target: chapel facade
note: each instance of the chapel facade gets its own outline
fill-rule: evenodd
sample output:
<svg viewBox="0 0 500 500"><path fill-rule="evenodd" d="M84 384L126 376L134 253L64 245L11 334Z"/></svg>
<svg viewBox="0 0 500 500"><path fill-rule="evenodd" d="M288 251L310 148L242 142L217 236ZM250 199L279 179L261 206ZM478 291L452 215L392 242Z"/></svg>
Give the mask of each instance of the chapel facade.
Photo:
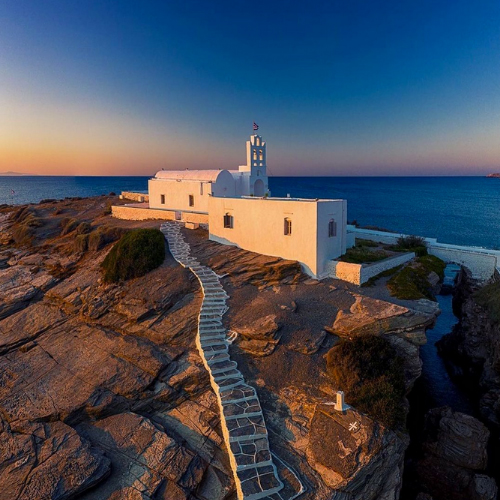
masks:
<svg viewBox="0 0 500 500"><path fill-rule="evenodd" d="M331 272L331 262L346 252L347 201L339 199L321 199L281 198L271 197L268 180L266 143L260 135L252 134L246 144L246 163L235 170L205 170L159 171L149 182L149 208L156 212L160 210L165 211L167 220L174 213L177 220L191 220L195 217L201 222L208 223L209 238L214 241L263 254L299 261L306 273L315 278L327 277Z"/></svg>

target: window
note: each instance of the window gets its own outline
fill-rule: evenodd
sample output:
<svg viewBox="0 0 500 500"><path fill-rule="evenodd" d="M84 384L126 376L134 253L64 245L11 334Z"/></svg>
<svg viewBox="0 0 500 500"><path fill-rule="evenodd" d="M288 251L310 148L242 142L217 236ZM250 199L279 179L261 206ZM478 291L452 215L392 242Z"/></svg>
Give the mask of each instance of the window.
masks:
<svg viewBox="0 0 500 500"><path fill-rule="evenodd" d="M189 195L189 206L192 207L194 206L194 195Z"/></svg>
<svg viewBox="0 0 500 500"><path fill-rule="evenodd" d="M334 219L331 219L328 224L328 236L331 237L335 237L337 234L337 225Z"/></svg>
<svg viewBox="0 0 500 500"><path fill-rule="evenodd" d="M233 216L228 213L226 213L223 218L224 228L233 228Z"/></svg>
<svg viewBox="0 0 500 500"><path fill-rule="evenodd" d="M256 139L256 145L259 146L260 146L260 140L258 136Z"/></svg>
<svg viewBox="0 0 500 500"><path fill-rule="evenodd" d="M263 151L261 150L259 150L259 160L262 161L263 161Z"/></svg>
<svg viewBox="0 0 500 500"><path fill-rule="evenodd" d="M165 204L165 196L163 193L161 196L161 204Z"/></svg>
<svg viewBox="0 0 500 500"><path fill-rule="evenodd" d="M291 219L287 218L285 218L284 221L284 235L291 235L292 233L292 223Z"/></svg>
<svg viewBox="0 0 500 500"><path fill-rule="evenodd" d="M253 151L253 160L257 160L257 151L255 148Z"/></svg>

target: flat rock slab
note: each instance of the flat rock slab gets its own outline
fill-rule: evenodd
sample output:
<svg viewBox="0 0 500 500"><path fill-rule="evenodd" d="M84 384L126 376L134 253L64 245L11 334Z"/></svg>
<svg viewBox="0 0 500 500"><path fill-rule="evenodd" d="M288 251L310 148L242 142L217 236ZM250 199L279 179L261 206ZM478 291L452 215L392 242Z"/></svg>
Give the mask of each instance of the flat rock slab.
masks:
<svg viewBox="0 0 500 500"><path fill-rule="evenodd" d="M0 483L2 487L1 497L7 499L30 500L60 500L69 499L100 482L110 471L110 462L101 451L91 447L90 443L81 437L70 427L61 422L41 423L27 423L14 429L4 425L0 435Z"/></svg>

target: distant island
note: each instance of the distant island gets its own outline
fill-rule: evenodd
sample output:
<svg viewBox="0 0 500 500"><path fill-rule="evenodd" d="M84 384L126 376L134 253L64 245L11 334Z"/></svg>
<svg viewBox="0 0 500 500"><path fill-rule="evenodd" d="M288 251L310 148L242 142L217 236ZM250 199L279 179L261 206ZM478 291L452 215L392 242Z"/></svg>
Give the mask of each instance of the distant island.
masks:
<svg viewBox="0 0 500 500"><path fill-rule="evenodd" d="M12 171L8 171L6 172L0 172L0 176L33 176L38 174L22 173Z"/></svg>
<svg viewBox="0 0 500 500"><path fill-rule="evenodd" d="M490 173L492 174L488 174L487 177L492 178L500 178L500 173Z"/></svg>

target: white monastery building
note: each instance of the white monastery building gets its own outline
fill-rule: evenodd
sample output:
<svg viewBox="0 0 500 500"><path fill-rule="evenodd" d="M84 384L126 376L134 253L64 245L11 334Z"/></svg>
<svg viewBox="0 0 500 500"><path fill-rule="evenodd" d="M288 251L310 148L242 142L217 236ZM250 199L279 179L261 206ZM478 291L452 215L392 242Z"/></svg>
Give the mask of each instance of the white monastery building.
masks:
<svg viewBox="0 0 500 500"><path fill-rule="evenodd" d="M217 242L268 255L299 261L305 272L316 278L326 277L329 273L329 263L346 252L347 200L322 199L272 198L269 190L266 162L266 144L260 135L252 134L246 144L246 163L237 170L206 170L160 171L149 182L149 208L156 211L163 210L175 213L178 220L192 220L193 215L206 216L197 219L208 222L210 239Z"/></svg>

